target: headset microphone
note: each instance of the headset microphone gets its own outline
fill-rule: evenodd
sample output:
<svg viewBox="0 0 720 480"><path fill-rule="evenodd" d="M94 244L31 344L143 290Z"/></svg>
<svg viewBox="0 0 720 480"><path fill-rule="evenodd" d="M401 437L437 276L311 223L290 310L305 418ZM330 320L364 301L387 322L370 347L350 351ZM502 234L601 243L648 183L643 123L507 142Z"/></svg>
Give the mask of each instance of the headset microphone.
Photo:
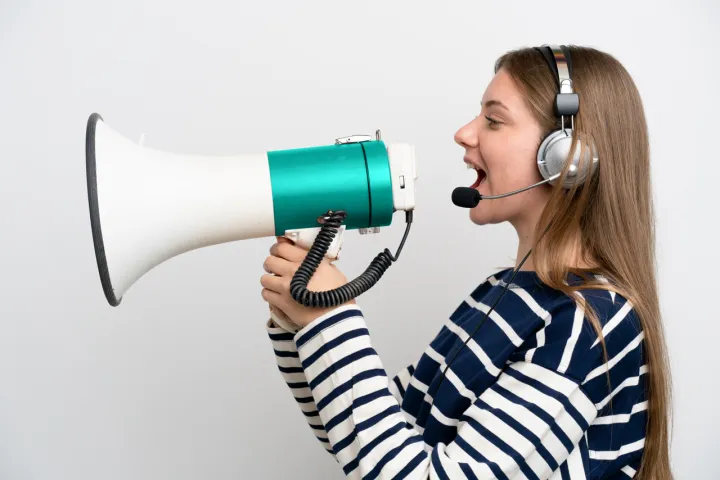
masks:
<svg viewBox="0 0 720 480"><path fill-rule="evenodd" d="M502 198L514 195L552 181L558 178L560 174L558 173L542 181L521 189L506 193L497 195L482 195L475 189L471 187L458 187L453 190L452 197L453 203L457 206L465 208L474 208L482 199L495 199Z"/></svg>

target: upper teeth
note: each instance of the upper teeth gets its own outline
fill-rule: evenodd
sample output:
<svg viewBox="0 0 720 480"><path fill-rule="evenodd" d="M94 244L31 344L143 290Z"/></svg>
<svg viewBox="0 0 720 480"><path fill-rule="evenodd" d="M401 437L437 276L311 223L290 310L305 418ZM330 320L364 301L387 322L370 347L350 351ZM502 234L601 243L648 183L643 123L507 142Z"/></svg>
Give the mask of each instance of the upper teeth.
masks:
<svg viewBox="0 0 720 480"><path fill-rule="evenodd" d="M468 169L473 169L475 168L474 165L473 165L469 162L465 162Z"/></svg>

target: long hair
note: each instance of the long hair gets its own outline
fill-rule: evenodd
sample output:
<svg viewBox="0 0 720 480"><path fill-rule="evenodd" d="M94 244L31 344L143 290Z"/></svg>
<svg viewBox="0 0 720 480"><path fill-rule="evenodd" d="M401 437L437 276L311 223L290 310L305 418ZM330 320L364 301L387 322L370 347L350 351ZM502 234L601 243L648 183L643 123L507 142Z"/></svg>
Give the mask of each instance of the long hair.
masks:
<svg viewBox="0 0 720 480"><path fill-rule="evenodd" d="M579 95L580 107L574 122L572 153L578 138L594 142L599 158L597 173L583 185L567 190L554 188L535 231L534 264L538 275L545 284L568 294L581 304L605 347L598 319L579 291L590 287L613 290L622 295L632 304L643 328L648 370L648 421L643 455L636 479L668 480L672 478L669 457L669 421L671 406L670 371L660 311L656 280L654 213L652 199L648 131L640 95L630 75L616 58L596 49L570 45L573 88ZM508 51L498 59L495 68L507 71L523 94L544 135L561 126L553 110L553 102L558 90L556 78L541 53L531 48ZM573 266L568 252L575 252L579 245L580 257L593 266L592 272L600 273L600 278ZM571 273L585 279L580 285L570 285L565 281ZM559 182L565 179L567 164Z"/></svg>

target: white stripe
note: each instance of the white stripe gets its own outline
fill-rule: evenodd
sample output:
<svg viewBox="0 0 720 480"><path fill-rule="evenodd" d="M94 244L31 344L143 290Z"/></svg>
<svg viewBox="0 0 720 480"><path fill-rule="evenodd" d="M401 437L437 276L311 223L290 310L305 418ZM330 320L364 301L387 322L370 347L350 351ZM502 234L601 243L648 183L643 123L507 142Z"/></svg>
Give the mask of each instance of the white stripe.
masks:
<svg viewBox="0 0 720 480"><path fill-rule="evenodd" d="M643 448L645 441L644 437L643 439L637 441L629 444L623 445L619 450L611 451L600 451L590 450L589 453L590 458L598 460L615 460L620 456L632 452L637 451Z"/></svg>
<svg viewBox="0 0 720 480"><path fill-rule="evenodd" d="M582 327L582 323L584 316L583 311L580 305L577 305L575 311L571 335L565 347L561 361L558 370L561 373L565 373L568 367L578 338Z"/></svg>
<svg viewBox="0 0 720 480"><path fill-rule="evenodd" d="M632 309L632 306L628 300L618 311L612 318L602 329L602 334L603 338L606 338L608 333L610 333L627 315ZM597 338L592 345L593 348L600 342L600 338Z"/></svg>
<svg viewBox="0 0 720 480"><path fill-rule="evenodd" d="M583 431L572 416L566 412L562 403L529 385L514 378L508 375L502 375L498 381L498 385L512 392L519 397L534 404L549 414L554 419L556 424L563 430L573 443L582 438Z"/></svg>
<svg viewBox="0 0 720 480"><path fill-rule="evenodd" d="M622 468L621 471L626 474L631 478L635 478L634 477L636 474L636 470L630 466L629 465Z"/></svg>
<svg viewBox="0 0 720 480"><path fill-rule="evenodd" d="M539 454L534 444L499 418L492 412L475 406L471 406L467 413L475 420L500 438L523 457L528 465L538 477L545 478L552 472L551 468ZM463 428L472 428L470 427L460 427Z"/></svg>
<svg viewBox="0 0 720 480"><path fill-rule="evenodd" d="M281 352L297 352L294 343L290 341L273 341L272 344L274 349Z"/></svg>
<svg viewBox="0 0 720 480"><path fill-rule="evenodd" d="M305 373L301 371L299 372L288 373L284 372L280 372L283 379L288 383L297 383L306 382L307 380L304 374ZM301 367L301 364L296 366Z"/></svg>
<svg viewBox="0 0 720 480"><path fill-rule="evenodd" d="M501 450L498 446L474 429L470 428L458 429L458 436L463 438L471 447L480 452L488 460L497 464L503 472L512 478L524 479L528 478L522 472L513 458Z"/></svg>
<svg viewBox="0 0 720 480"><path fill-rule="evenodd" d="M433 405L431 412L432 416L436 419L441 423L447 426L454 427L458 424L458 420L450 418L443 414L437 407L438 406Z"/></svg>
<svg viewBox="0 0 720 480"><path fill-rule="evenodd" d="M494 310L489 316L503 331L510 340L516 347L522 345L522 340L514 330L507 322L507 321L498 314L496 310ZM482 302L477 302L471 297L467 299L467 303L471 306L485 313L489 311L490 307Z"/></svg>
<svg viewBox="0 0 720 480"><path fill-rule="evenodd" d="M624 349L611 359L608 363L598 366L588 374L582 384L586 383L590 380L602 374L607 370L611 369L631 351L637 348L640 344L644 337L644 332L641 332L635 339L626 345Z"/></svg>
<svg viewBox="0 0 720 480"><path fill-rule="evenodd" d="M648 407L648 402L644 401L633 406L629 414L620 414L597 417L593 423L593 425L601 425L621 423L627 423L630 419L633 414L646 410Z"/></svg>
<svg viewBox="0 0 720 480"><path fill-rule="evenodd" d="M512 292L518 295L533 312L540 318L544 319L544 326L536 334L536 341L537 347L530 349L526 352L525 360L528 362L532 362L533 355L537 348L543 346L545 342L545 330L552 320L552 315L538 304L534 298L524 289L518 287L517 289L511 289Z"/></svg>
<svg viewBox="0 0 720 480"><path fill-rule="evenodd" d="M511 365L511 367L524 375L537 381L560 393L568 399L589 424L597 414L597 410L592 402L579 387L575 382L553 371L532 363L517 362Z"/></svg>
<svg viewBox="0 0 720 480"><path fill-rule="evenodd" d="M459 468L459 461L465 461L469 466L478 463L471 457L460 447L455 442L447 446L442 442L437 445L438 450L438 457L443 470L446 476L452 479L463 479L467 478L463 471ZM436 480L440 478L435 472L434 466L430 468L430 480ZM492 478L492 473L488 467L486 474L478 476L478 478ZM453 460L450 461L449 455ZM454 460L456 457L460 460Z"/></svg>
<svg viewBox="0 0 720 480"><path fill-rule="evenodd" d="M481 398L491 407L505 412L524 426L541 439L547 449L556 461L561 463L568 453L564 445L550 429L546 423L523 405L516 404L489 388L483 393Z"/></svg>
<svg viewBox="0 0 720 480"><path fill-rule="evenodd" d="M500 370L492 361L476 341L471 338L466 345L476 356L481 362L485 368L492 376L496 377L500 374ZM466 331L453 322L451 322L446 325L448 329L464 341L468 340L469 335Z"/></svg>
<svg viewBox="0 0 720 480"><path fill-rule="evenodd" d="M276 356L275 358L278 366L285 368L300 367L302 366L298 357L282 357Z"/></svg>
<svg viewBox="0 0 720 480"><path fill-rule="evenodd" d="M408 464L424 449L422 442L418 442L404 448L388 462L384 466L377 477L380 479L393 478ZM427 468L428 456L427 460L420 462L420 466ZM413 478L411 475L409 478Z"/></svg>
<svg viewBox="0 0 720 480"><path fill-rule="evenodd" d="M587 477L584 470L583 460L582 459L580 446L578 444L569 457L567 461L569 474L570 479L575 480L586 479Z"/></svg>
<svg viewBox="0 0 720 480"><path fill-rule="evenodd" d="M538 317L543 318L550 316L550 313L539 305L535 299L524 289L518 287L518 288L510 290L514 293L524 301L525 303Z"/></svg>
<svg viewBox="0 0 720 480"><path fill-rule="evenodd" d="M638 376L630 377L626 378L623 382L614 389L613 392L600 402L596 404L596 408L600 410L605 407L608 402L621 390L628 386L637 386L639 383L639 379L640 375L647 373L647 366L645 365L640 368Z"/></svg>

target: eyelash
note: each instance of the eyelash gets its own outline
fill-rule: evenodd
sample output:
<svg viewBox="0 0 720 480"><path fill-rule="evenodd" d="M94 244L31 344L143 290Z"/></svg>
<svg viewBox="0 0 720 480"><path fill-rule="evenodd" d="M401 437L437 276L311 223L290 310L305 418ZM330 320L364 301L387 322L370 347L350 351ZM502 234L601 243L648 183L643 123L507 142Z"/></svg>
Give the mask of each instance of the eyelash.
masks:
<svg viewBox="0 0 720 480"><path fill-rule="evenodd" d="M491 127L494 127L500 125L501 122L495 120L487 116L485 116Z"/></svg>

